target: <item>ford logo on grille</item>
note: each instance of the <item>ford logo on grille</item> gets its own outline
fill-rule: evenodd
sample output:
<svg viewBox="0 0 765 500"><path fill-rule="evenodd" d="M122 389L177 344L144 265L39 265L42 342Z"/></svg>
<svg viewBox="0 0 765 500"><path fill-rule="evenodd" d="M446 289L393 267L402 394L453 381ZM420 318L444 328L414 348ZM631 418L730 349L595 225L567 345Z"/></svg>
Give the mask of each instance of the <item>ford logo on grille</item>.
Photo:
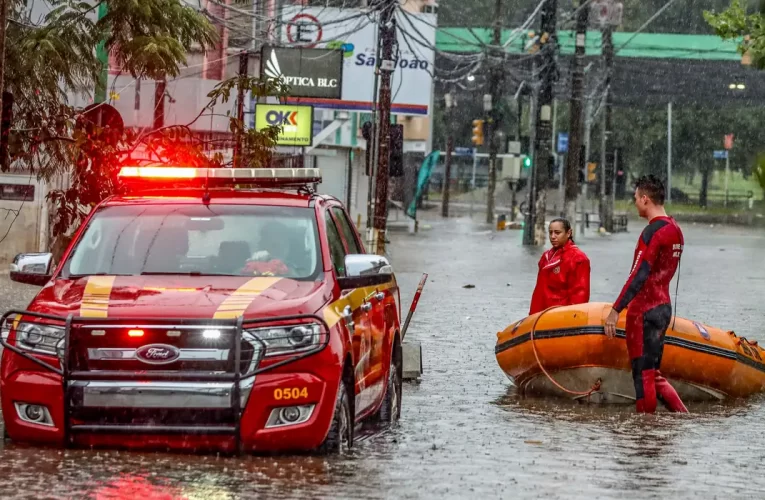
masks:
<svg viewBox="0 0 765 500"><path fill-rule="evenodd" d="M177 360L180 356L180 350L174 346L163 344L151 344L143 346L136 350L136 358L145 363L152 364L168 364Z"/></svg>

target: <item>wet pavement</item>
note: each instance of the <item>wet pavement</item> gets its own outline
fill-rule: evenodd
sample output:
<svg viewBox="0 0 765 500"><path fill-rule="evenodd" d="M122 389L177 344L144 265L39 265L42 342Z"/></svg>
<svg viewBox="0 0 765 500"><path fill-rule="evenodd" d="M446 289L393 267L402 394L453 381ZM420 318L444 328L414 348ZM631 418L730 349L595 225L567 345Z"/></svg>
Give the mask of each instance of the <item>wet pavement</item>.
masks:
<svg viewBox="0 0 765 500"><path fill-rule="evenodd" d="M395 429L365 434L350 456L340 458L300 457L256 457L234 458L106 451L41 449L7 444L0 451L0 494L5 498L163 498L216 499L268 497L300 498L754 498L765 492L765 479L758 474L765 455L765 398L718 405L690 406L691 415L634 416L631 407L603 407L517 398L494 358L495 333L527 314L540 250L521 247L519 231L496 233L465 218L446 221L424 221L421 234L394 233L390 253L401 286L403 302L407 305L423 271L430 276L406 340L422 342L425 371L420 384L405 384L402 420ZM686 247L681 269L678 314L764 341L760 328L765 287L765 234L744 229L684 224ZM592 260L592 301L611 301L616 297L630 268L634 243L643 224L631 222L629 234L581 237L577 241ZM5 307L24 307L36 289L9 283L6 276L0 276L0 291Z"/></svg>

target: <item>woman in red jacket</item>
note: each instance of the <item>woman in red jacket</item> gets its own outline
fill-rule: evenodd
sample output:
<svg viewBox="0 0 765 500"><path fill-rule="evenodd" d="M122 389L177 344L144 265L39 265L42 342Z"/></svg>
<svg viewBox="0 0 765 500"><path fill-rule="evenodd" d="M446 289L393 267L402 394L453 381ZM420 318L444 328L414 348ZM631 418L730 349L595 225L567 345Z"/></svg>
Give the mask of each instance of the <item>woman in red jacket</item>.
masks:
<svg viewBox="0 0 765 500"><path fill-rule="evenodd" d="M571 226L568 220L559 217L551 222L549 228L549 236L552 248L544 253L539 262L539 269L536 287L533 293L529 315L540 312L552 306L559 306L585 303L589 301L590 291L590 263L588 257L573 243Z"/></svg>

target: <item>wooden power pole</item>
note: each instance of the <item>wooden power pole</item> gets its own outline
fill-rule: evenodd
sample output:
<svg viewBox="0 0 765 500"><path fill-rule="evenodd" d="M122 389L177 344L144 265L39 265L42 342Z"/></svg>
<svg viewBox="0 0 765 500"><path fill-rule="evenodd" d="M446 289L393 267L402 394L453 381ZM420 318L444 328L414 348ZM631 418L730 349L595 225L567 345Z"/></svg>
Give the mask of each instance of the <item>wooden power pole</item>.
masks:
<svg viewBox="0 0 765 500"><path fill-rule="evenodd" d="M584 0L580 0L576 19L575 54L572 73L572 92L570 104L570 136L565 177L565 213L574 230L576 223L576 202L578 194L579 175L585 160L582 156L583 130L584 65L586 34L589 16L589 5L583 5Z"/></svg>
<svg viewBox="0 0 765 500"><path fill-rule="evenodd" d="M557 0L547 0L541 14L541 27L540 40L542 56L539 67L540 84L538 98L536 127L534 152L536 157L533 163L534 173L533 189L535 190L533 206L529 209L533 211L533 228L527 228L534 233L533 244L539 246L544 245L547 239L547 232L545 223L546 209L546 194L549 182L552 153L551 149L553 86L556 75L555 58L557 49L556 44Z"/></svg>
<svg viewBox="0 0 765 500"><path fill-rule="evenodd" d="M394 13L396 6L396 0L381 1L380 24L382 51L379 64L380 76L380 88L379 101L380 105L378 147L378 163L374 211L374 241L376 241L374 252L379 255L385 255L389 173L391 97L391 79L395 66L393 59L393 48L396 37L396 29Z"/></svg>
<svg viewBox="0 0 765 500"><path fill-rule="evenodd" d="M240 82L238 86L237 103L237 120L241 129L237 133L235 140L233 158L234 168L242 168L242 148L244 128L244 107L245 91L243 78L247 76L248 72L249 55L247 51L242 51L239 56L239 72Z"/></svg>
<svg viewBox="0 0 765 500"><path fill-rule="evenodd" d="M600 171L602 175L601 184L601 207L600 214L601 226L608 232L613 232L614 188L614 163L613 158L609 153L609 140L611 132L611 116L612 102L610 89L612 74L614 51L612 36L612 26L607 23L602 34L602 50L605 64L604 101L604 106L602 120L601 166Z"/></svg>
<svg viewBox="0 0 765 500"><path fill-rule="evenodd" d="M496 184L496 167L499 145L497 136L498 124L498 109L503 71L500 58L503 52L499 49L501 41L502 17L501 11L502 5L502 0L496 0L495 5L493 38L491 51L496 54L497 60L491 60L489 84L489 99L484 99L484 109L486 113L486 120L489 145L489 171L487 195L487 209L486 220L489 225L494 223L495 194Z"/></svg>

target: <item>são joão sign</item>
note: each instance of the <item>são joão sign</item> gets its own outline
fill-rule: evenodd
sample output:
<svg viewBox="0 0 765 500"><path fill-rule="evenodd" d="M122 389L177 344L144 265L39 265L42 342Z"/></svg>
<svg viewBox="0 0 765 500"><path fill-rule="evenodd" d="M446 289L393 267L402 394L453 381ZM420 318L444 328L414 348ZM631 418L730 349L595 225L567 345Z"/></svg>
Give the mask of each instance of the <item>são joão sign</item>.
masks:
<svg viewBox="0 0 765 500"><path fill-rule="evenodd" d="M261 75L268 79L281 79L290 86L290 96L295 97L300 97L340 99L342 90L343 60L343 52L339 50L327 49L285 48L265 46L262 50L261 57Z"/></svg>
<svg viewBox="0 0 765 500"><path fill-rule="evenodd" d="M255 110L255 129L261 130L270 126L281 126L281 131L277 139L277 145L302 146L311 146L313 137L313 110L312 106L297 105L257 104Z"/></svg>

